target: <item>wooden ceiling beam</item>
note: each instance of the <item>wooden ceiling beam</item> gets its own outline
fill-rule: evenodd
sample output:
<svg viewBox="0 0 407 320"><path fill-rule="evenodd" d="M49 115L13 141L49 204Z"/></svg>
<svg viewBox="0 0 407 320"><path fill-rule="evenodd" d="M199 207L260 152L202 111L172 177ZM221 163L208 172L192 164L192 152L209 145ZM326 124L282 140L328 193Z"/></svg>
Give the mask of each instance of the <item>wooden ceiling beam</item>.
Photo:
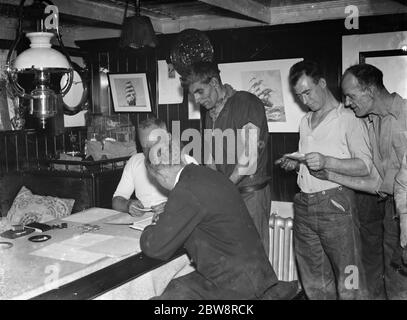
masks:
<svg viewBox="0 0 407 320"><path fill-rule="evenodd" d="M359 16L368 16L403 13L407 13L407 7L401 4L391 0L353 0L351 3L346 0L335 0L333 1L326 1L278 7L272 8L270 25L307 22L312 21L339 19L346 19L350 14L349 12L345 12L345 8L350 4L358 9Z"/></svg>
<svg viewBox="0 0 407 320"><path fill-rule="evenodd" d="M298 4L299 0L291 1L281 1L286 5L269 7L254 0L201 0L195 5L203 7L213 5L240 14L234 17L219 16L215 12L208 10L207 15L203 9L197 14L196 10L184 10L181 17L177 15L181 14L175 9L180 5L173 6L169 4L165 7L159 6L155 7L151 4L145 7L146 12L157 10L155 18L148 14L144 14L150 17L156 33L176 33L188 28L196 28L202 30L211 30L266 25L273 25L335 19L345 19L349 14L345 12L346 6L350 4L348 0L338 0L324 1L308 0L312 2ZM60 10L62 23L78 27L98 27L102 36L105 29L114 29L118 31L108 31L112 34L119 34L125 12L123 6L117 6L112 3L90 1L86 0L53 0ZM359 16L407 13L407 7L399 2L390 0L352 0L351 4L359 8ZM1 0L2 4L19 5L20 0ZM168 17L164 18L160 11L167 12L171 15L179 17L175 19ZM0 30L0 33L10 34L10 26L5 30ZM92 35L96 35L95 29L88 29ZM27 0L25 5L30 5L33 1ZM245 20L245 16L252 18ZM5 11L10 12L5 6ZM128 15L132 14L131 10ZM88 25L85 21L89 21Z"/></svg>
<svg viewBox="0 0 407 320"><path fill-rule="evenodd" d="M201 2L228 10L263 22L270 23L271 17L271 9L270 7L260 3L253 0L198 0Z"/></svg>
<svg viewBox="0 0 407 320"><path fill-rule="evenodd" d="M86 19L108 23L112 25L122 26L124 15L124 8L109 3L84 0L76 0L72 1L60 0L51 0L58 8L61 15L71 16ZM20 0L1 0L3 3L10 4L18 7ZM150 16L154 25L154 21L158 22L157 18L153 16L155 14L149 14L149 10L147 10L147 15L142 8L141 14ZM134 10L130 7L126 16L134 15ZM30 5L33 1L26 1L25 6Z"/></svg>
<svg viewBox="0 0 407 320"><path fill-rule="evenodd" d="M247 16L264 22L270 25L293 23L299 23L303 22L346 18L350 14L345 12L345 8L350 5L355 6L359 11L359 16L377 15L403 13L407 13L407 6L403 5L399 0L354 0L350 2L347 0L325 0L327 1L304 0L302 4L297 1L281 1L279 6L275 6L275 1L271 7L252 0L199 0L199 1Z"/></svg>

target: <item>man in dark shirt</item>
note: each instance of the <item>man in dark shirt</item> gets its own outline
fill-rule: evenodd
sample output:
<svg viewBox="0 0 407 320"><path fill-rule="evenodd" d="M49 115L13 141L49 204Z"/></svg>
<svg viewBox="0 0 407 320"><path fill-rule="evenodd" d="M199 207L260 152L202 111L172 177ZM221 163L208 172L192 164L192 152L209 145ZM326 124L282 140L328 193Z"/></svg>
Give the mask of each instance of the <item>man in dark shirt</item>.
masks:
<svg viewBox="0 0 407 320"><path fill-rule="evenodd" d="M192 65L186 75L182 77L183 86L187 88L197 103L207 110L205 122L205 149L209 144L212 152L212 160L205 159L205 164L222 173L227 177L238 187L261 238L267 255L269 254L269 225L271 198L267 168L268 125L263 102L253 94L245 91L235 91L229 84L223 84L220 78L220 72L216 64L208 62L199 62ZM239 149L239 145L244 147L245 152ZM235 140L229 139L231 134ZM228 137L225 144L224 137ZM206 133L210 131L210 136ZM206 141L208 136L210 141Z"/></svg>
<svg viewBox="0 0 407 320"><path fill-rule="evenodd" d="M265 293L273 290L278 281L265 253L261 241L243 200L235 186L224 175L205 167L191 164L186 166L175 153L170 154L169 149L165 142L161 141L151 148L146 164L148 172L165 188L171 191L164 212L160 214L156 222L145 228L141 236L140 245L143 252L150 257L167 260L181 247L185 248L196 267L196 271L171 281L159 299L249 299L264 298Z"/></svg>

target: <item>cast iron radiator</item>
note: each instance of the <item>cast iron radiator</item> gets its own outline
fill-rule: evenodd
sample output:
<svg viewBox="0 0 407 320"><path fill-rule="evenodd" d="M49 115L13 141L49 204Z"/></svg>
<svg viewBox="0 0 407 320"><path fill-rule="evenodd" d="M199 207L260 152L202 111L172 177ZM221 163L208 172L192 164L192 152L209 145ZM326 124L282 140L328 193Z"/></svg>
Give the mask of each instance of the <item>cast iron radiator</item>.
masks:
<svg viewBox="0 0 407 320"><path fill-rule="evenodd" d="M298 280L293 248L293 229L292 231L293 222L293 218L283 218L275 214L271 214L270 221L270 250L269 259L277 276L280 281L293 281Z"/></svg>

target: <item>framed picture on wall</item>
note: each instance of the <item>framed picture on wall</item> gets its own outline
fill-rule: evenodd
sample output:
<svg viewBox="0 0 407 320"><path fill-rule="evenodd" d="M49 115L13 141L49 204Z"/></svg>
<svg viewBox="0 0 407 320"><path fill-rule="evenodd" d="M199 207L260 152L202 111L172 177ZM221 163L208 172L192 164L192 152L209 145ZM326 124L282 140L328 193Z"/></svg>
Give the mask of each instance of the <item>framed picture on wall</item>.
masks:
<svg viewBox="0 0 407 320"><path fill-rule="evenodd" d="M359 59L360 63L365 63L373 65L379 69L383 72L383 81L384 85L391 93L396 92L404 98L407 98L407 51L401 50L387 50L377 51L359 52Z"/></svg>
<svg viewBox="0 0 407 320"><path fill-rule="evenodd" d="M113 103L115 113L116 112L152 112L146 75L145 73L134 73L132 74L108 74L109 81Z"/></svg>
<svg viewBox="0 0 407 320"><path fill-rule="evenodd" d="M288 74L291 66L298 62L303 60L301 57L296 59L289 59L243 62L219 64L222 82L229 84L236 90L243 90L251 92L260 98L264 104L265 111L267 119L269 132L298 132L299 128L299 123L305 112L295 101L293 96L289 88Z"/></svg>

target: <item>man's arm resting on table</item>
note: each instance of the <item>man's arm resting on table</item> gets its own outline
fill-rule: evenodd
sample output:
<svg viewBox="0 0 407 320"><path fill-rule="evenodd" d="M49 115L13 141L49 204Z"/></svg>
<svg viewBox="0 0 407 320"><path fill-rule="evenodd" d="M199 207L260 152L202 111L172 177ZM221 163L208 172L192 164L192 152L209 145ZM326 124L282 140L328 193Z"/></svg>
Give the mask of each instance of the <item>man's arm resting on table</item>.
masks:
<svg viewBox="0 0 407 320"><path fill-rule="evenodd" d="M144 207L141 202L140 200L134 199L126 199L123 197L119 196L115 196L112 200L112 209L123 212L128 213L133 216L139 217L144 215L146 213L143 211L141 211L136 208L142 208Z"/></svg>
<svg viewBox="0 0 407 320"><path fill-rule="evenodd" d="M114 196L112 200L112 209L123 212L128 213L129 211L130 200L128 199L126 199L120 196Z"/></svg>
<svg viewBox="0 0 407 320"><path fill-rule="evenodd" d="M327 176L327 180L334 182L352 189L362 191L373 194L377 194L378 189L382 182L382 180L376 168L373 165L370 175L362 177L354 177L345 175L330 171L328 171Z"/></svg>

